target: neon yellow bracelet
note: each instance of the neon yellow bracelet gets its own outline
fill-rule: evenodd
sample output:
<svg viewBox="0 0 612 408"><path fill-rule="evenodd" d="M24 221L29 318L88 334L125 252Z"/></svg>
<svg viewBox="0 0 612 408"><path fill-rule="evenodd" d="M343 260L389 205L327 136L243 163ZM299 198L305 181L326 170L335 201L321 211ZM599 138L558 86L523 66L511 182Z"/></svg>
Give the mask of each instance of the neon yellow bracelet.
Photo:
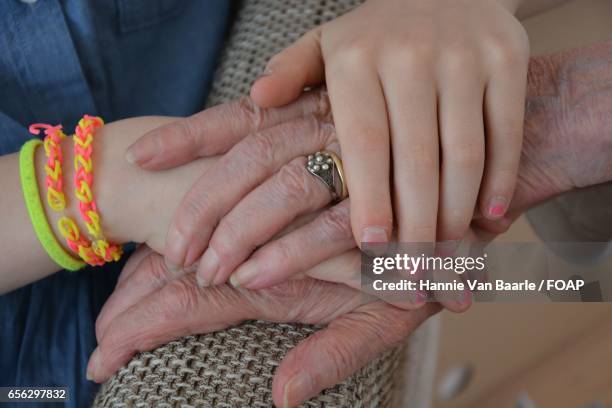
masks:
<svg viewBox="0 0 612 408"><path fill-rule="evenodd" d="M41 201L39 192L34 159L36 150L43 143L39 140L33 139L24 144L20 153L20 175L22 188L27 209L35 232L41 244L51 259L63 268L71 271L75 271L85 266L85 263L72 257L60 244L56 238L49 224Z"/></svg>

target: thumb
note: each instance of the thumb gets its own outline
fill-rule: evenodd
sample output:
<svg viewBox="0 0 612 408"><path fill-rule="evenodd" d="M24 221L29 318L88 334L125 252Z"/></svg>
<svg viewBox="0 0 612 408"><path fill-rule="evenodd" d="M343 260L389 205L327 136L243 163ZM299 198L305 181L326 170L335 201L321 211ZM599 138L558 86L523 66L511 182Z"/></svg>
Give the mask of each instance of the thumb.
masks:
<svg viewBox="0 0 612 408"><path fill-rule="evenodd" d="M404 311L382 302L375 302L363 306L335 320L326 328L309 337L287 354L279 366L273 382L272 394L276 407L293 407L315 396L324 389L332 386L342 381L381 353L401 344L423 321L440 310L439 304L430 304L416 311Z"/></svg>
<svg viewBox="0 0 612 408"><path fill-rule="evenodd" d="M250 95L253 101L262 108L277 107L282 106L294 100L303 92L304 88L321 84L324 76L324 64L320 45L321 27L317 27L304 35L293 44L270 59L262 76L252 86Z"/></svg>

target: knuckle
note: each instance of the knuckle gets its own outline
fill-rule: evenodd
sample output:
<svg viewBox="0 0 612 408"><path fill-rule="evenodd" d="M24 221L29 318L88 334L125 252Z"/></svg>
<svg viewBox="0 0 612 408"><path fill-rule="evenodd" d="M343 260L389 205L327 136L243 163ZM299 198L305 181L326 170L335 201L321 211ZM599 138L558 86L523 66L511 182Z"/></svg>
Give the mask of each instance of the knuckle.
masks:
<svg viewBox="0 0 612 408"><path fill-rule="evenodd" d="M261 108L250 99L252 98L245 96L239 99L235 105L236 113L235 111L236 116L232 121L239 122L234 119L237 117L243 118L250 132L254 132L258 131L264 127L266 115L266 110Z"/></svg>
<svg viewBox="0 0 612 408"><path fill-rule="evenodd" d="M339 144L335 127L332 123L326 122L319 122L319 132L322 136L323 141L322 146L326 146L328 149L334 146L339 149Z"/></svg>
<svg viewBox="0 0 612 408"><path fill-rule="evenodd" d="M315 112L315 116L326 122L331 122L331 105L328 93L326 89L322 89L315 92L310 93L315 100L316 106Z"/></svg>
<svg viewBox="0 0 612 408"><path fill-rule="evenodd" d="M298 162L293 161L282 168L277 176L279 183L281 199L289 203L302 203L306 198L311 197L316 193L313 189L314 184L304 168Z"/></svg>
<svg viewBox="0 0 612 408"><path fill-rule="evenodd" d="M381 143L380 141L384 136L383 129L377 127L372 124L361 122L355 122L350 133L354 135L350 142L353 147L356 151L364 152L377 153L387 148L386 143Z"/></svg>
<svg viewBox="0 0 612 408"><path fill-rule="evenodd" d="M444 56L444 69L451 74L463 76L468 72L472 72L473 73L477 71L478 55L471 47L466 45L462 42L458 42L445 49Z"/></svg>
<svg viewBox="0 0 612 408"><path fill-rule="evenodd" d="M329 63L333 71L341 72L345 72L347 67L349 68L354 67L363 67L368 66L374 57L374 53L370 45L365 40L360 39L353 40L339 51L337 53L334 59Z"/></svg>
<svg viewBox="0 0 612 408"><path fill-rule="evenodd" d="M517 39L508 39L506 36L498 35L496 36L491 36L486 43L487 49L487 54L491 59L494 65L508 69L514 69L518 66L527 65L529 54L529 46L528 39L522 37L522 36Z"/></svg>
<svg viewBox="0 0 612 408"><path fill-rule="evenodd" d="M286 129L288 134L295 135L295 143L304 144L304 138L312 139L307 143L310 145L325 146L335 137L335 129L333 125L320 119L314 115L309 115L304 118L285 125L284 126L294 125Z"/></svg>
<svg viewBox="0 0 612 408"><path fill-rule="evenodd" d="M403 44L394 47L390 47L387 58L391 61L397 61L402 67L410 72L415 71L420 71L428 69L434 64L437 58L437 51L435 47L433 47L426 43L413 42L407 45Z"/></svg>
<svg viewBox="0 0 612 408"><path fill-rule="evenodd" d="M332 364L333 378L343 378L346 373L346 369L351 370L358 367L358 360L359 350L354 350L354 347L347 341L343 338L334 340L333 347L329 349L325 348L325 353Z"/></svg>
<svg viewBox="0 0 612 408"><path fill-rule="evenodd" d="M340 204L332 207L319 216L322 227L322 232L329 240L341 240L352 239L353 235L350 223L350 213L349 206Z"/></svg>
<svg viewBox="0 0 612 408"><path fill-rule="evenodd" d="M249 136L237 145L235 152L239 157L242 160L252 166L262 169L267 169L271 164L275 162L275 154L274 143L271 136L268 132L258 132Z"/></svg>
<svg viewBox="0 0 612 408"><path fill-rule="evenodd" d="M493 136L498 140L503 141L504 144L508 146L514 146L513 151L519 152L523 137L523 124L522 120L517 120L513 118L499 118L495 129L492 129Z"/></svg>
<svg viewBox="0 0 612 408"><path fill-rule="evenodd" d="M420 221L416 220L415 222L411 222L406 228L405 234L403 231L401 236L405 236L407 242L414 242L421 243L430 242L434 240L436 235L436 225L424 221Z"/></svg>
<svg viewBox="0 0 612 408"><path fill-rule="evenodd" d="M496 191L495 195L507 195L513 189L517 179L518 163L499 163L486 172L489 174L487 174L484 187L484 196L493 195L492 189Z"/></svg>
<svg viewBox="0 0 612 408"><path fill-rule="evenodd" d="M188 313L193 312L197 307L199 299L199 293L198 288L193 285L190 280L179 279L171 282L165 286L163 291L160 293L161 297L160 301L161 303L160 311L167 320L173 320L177 318L177 316L184 316Z"/></svg>
<svg viewBox="0 0 612 408"><path fill-rule="evenodd" d="M293 247L289 243L282 239L275 241L273 245L272 244L267 252L266 250L266 256L270 259L275 261L269 264L281 265L285 265L295 264L299 257L294 252Z"/></svg>
<svg viewBox="0 0 612 408"><path fill-rule="evenodd" d="M437 168L438 164L438 157L439 153L428 143L423 142L421 143L416 142L410 145L403 154L403 157L400 158L405 165L406 170L409 172L409 175L425 175L429 174Z"/></svg>
<svg viewBox="0 0 612 408"><path fill-rule="evenodd" d="M436 239L440 241L457 240L463 237L469 225L469 220L464 220L460 214L452 214L452 213L447 219L440 223L438 234Z"/></svg>
<svg viewBox="0 0 612 408"><path fill-rule="evenodd" d="M189 117L175 122L175 123L178 128L178 132L183 140L185 140L189 146L199 146L202 142L202 135L198 130L195 121Z"/></svg>
<svg viewBox="0 0 612 408"><path fill-rule="evenodd" d="M164 286L167 282L171 280L170 272L166 269L163 262L159 262L158 258L154 257L148 257L142 261L142 265L143 270L149 271L148 279L152 282L153 286L158 288Z"/></svg>
<svg viewBox="0 0 612 408"><path fill-rule="evenodd" d="M444 149L444 158L449 164L463 168L473 169L482 166L484 162L484 147L482 143L457 142L448 146L448 149Z"/></svg>
<svg viewBox="0 0 612 408"><path fill-rule="evenodd" d="M178 226L183 233L190 233L194 231L195 226L203 220L207 219L209 214L210 206L208 202L208 197L206 193L200 194L190 194L185 200L182 207L180 220L184 220L187 222L179 222Z"/></svg>

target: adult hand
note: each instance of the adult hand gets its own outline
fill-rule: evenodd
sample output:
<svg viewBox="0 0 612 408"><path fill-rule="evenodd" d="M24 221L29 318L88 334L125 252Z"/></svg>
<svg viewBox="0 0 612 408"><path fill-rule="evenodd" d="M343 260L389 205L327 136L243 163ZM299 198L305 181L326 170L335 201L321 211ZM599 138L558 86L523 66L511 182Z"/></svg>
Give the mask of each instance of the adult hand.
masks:
<svg viewBox="0 0 612 408"><path fill-rule="evenodd" d="M334 136L332 127L323 123L329 123L329 104L325 92L319 91L306 94L296 102L283 108L262 110L256 107L248 98L232 103L217 106L149 133L128 149L127 159L148 170L160 170L186 163L197 157L219 155L232 150L191 189L180 205L168 232L167 243L164 253L169 265L174 268L184 268L192 266L208 245L214 229L242 198L296 157L306 155L333 143ZM292 184L276 192L275 208L288 206L282 199L302 200L300 207L291 213L301 213L322 206L321 195L313 198L310 194L298 195L302 180L294 162L280 177ZM217 284L225 282L229 274L223 273L216 279L216 268L210 267L207 273L200 274L207 284ZM268 234L277 229L290 215L284 210L275 218L269 219L271 214L265 220L270 222ZM219 258L224 255L212 251L202 265L220 264ZM245 242L253 238L245 236ZM232 267L223 265L226 271Z"/></svg>
<svg viewBox="0 0 612 408"><path fill-rule="evenodd" d="M390 238L394 220L400 242L431 242L463 239L476 206L485 218L498 219L505 214L513 194L520 155L529 46L525 30L513 14L522 0L367 0L353 10L310 31L292 45L270 59L265 74L252 86L251 97L261 107L281 106L295 99L306 86L316 86L325 81L329 92L335 124L343 154L351 203L352 229L357 242L385 242Z"/></svg>
<svg viewBox="0 0 612 408"><path fill-rule="evenodd" d="M427 318L440 309L433 303L417 311L405 311L367 297L345 286L308 279L294 280L266 290L251 291L223 285L212 288L199 288L192 274L176 280L167 281L171 274L167 270L162 257L143 246L129 260L122 273L116 290L103 308L96 325L99 344L91 357L88 368L88 378L100 382L104 381L131 358L137 351L149 350L182 336L219 330L245 320L259 319L281 322L300 322L310 324L327 324L325 328L306 339L287 354L276 371L273 386L273 398L277 406L295 406L343 380L382 352L398 345Z"/></svg>
<svg viewBox="0 0 612 408"><path fill-rule="evenodd" d="M606 86L611 80L609 73L596 68L610 63L612 47L609 43L560 54L533 59L530 63L524 144L519 172L519 184L507 216L494 222L478 215L471 225L493 235L504 231L517 216L528 207L564 191L609 180L609 157L605 139L606 115L611 99ZM354 246L354 241L348 237L346 225L338 221L348 213L345 201L320 218L330 227L317 235L317 228L307 226L261 248L240 269L251 270L250 276L257 275L257 280L243 281L248 286L269 285L310 268L327 258ZM193 157L191 152L219 151L243 137L255 125L239 125L244 122L238 119L234 128L220 120L241 109L238 105L222 105L190 119L161 128L149 134L133 147L137 150L144 146L162 146L160 155L144 155L143 165L148 168L162 168ZM279 133L278 140L289 139L289 145L308 143L314 132L317 143L322 144L334 136L320 131L321 127L311 120L306 124L296 121L250 136L261 137L261 141L240 147L242 155L234 155L235 162L229 160L215 170L221 182L229 174L238 185L240 180L231 173L243 161L258 157L275 158L272 133ZM196 237L204 224L204 239L194 241L198 247L206 247L211 223L216 223L224 212L207 202L211 198L225 203L220 187L230 183L219 183L198 190L202 214L177 213L176 217L185 232L183 244ZM305 112L315 112L324 118L329 111L324 94L309 93L299 102L278 110L260 111L255 117L247 108L242 118L267 117L259 122L274 123L283 116L296 117ZM285 192L281 197L292 196L294 200L321 194L317 200L324 200L328 193L307 174L294 172L298 177L277 177L276 192ZM245 255L262 242L232 240L215 248L220 255L219 278L214 283L225 280L233 268L223 265L240 265ZM246 211L232 222L228 232L220 222L218 237L236 237L232 230L243 232L257 227L259 211ZM273 202L253 202L253 209L269 206L277 209L279 194L266 197ZM234 241L248 249L237 249L238 259L231 259ZM332 231L335 239L325 240L326 231ZM576 152L588 159L575 161ZM232 196L231 204L239 200L239 194ZM281 185L288 180L294 180L290 185ZM245 123L259 123L250 119ZM241 284L239 276L233 280ZM268 144L267 150L260 146ZM245 236L256 237L245 232ZM296 172L299 166L292 166Z"/></svg>

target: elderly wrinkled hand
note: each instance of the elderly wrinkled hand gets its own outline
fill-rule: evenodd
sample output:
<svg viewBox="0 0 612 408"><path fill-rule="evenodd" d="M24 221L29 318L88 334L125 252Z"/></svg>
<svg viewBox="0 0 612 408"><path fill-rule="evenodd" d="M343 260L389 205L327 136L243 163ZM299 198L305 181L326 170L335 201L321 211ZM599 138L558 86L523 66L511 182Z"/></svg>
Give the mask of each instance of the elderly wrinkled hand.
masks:
<svg viewBox="0 0 612 408"><path fill-rule="evenodd" d="M328 325L323 329L306 339L286 355L276 372L273 385L273 397L277 406L294 406L343 380L382 352L398 345L427 318L439 310L437 305L431 304L417 311L406 311L368 297L343 285L308 279L293 280L265 290L253 291L222 285L211 288L199 288L192 274L171 281L162 257L146 247L141 247L130 259L122 273L117 287L98 318L96 329L99 345L92 355L88 368L88 377L98 382L104 381L129 360L138 351L149 350L182 336L219 330L246 320L259 319L278 322L296 322Z"/></svg>

